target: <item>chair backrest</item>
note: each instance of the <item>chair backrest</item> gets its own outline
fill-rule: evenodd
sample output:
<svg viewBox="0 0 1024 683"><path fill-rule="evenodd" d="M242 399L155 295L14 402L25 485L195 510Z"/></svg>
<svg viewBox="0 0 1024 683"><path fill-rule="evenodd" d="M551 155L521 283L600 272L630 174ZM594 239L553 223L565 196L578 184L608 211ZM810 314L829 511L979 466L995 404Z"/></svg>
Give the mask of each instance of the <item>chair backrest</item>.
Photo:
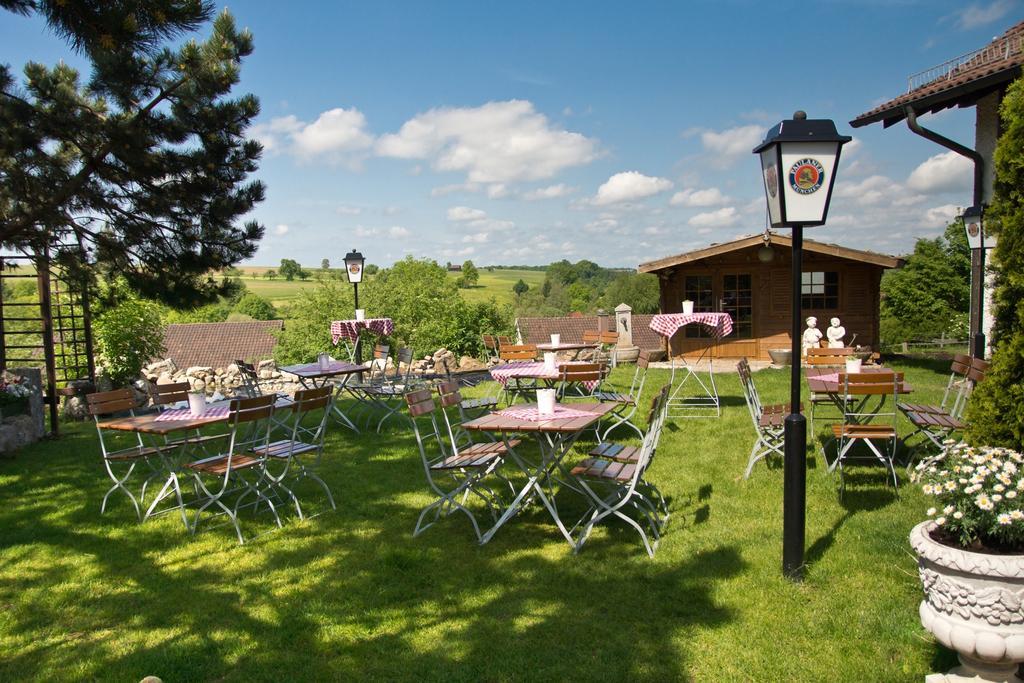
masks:
<svg viewBox="0 0 1024 683"><path fill-rule="evenodd" d="M594 344L600 343L600 333L596 331L584 331L582 338L583 343Z"/></svg>
<svg viewBox="0 0 1024 683"><path fill-rule="evenodd" d="M403 378L407 381L412 372L413 350L407 346L399 349L395 356L395 361L394 378L399 381ZM405 366L404 373L402 369L403 363Z"/></svg>
<svg viewBox="0 0 1024 683"><path fill-rule="evenodd" d="M322 451L326 430L326 425L330 414L333 401L333 386L326 385L321 387L297 390L294 395L293 402L290 407L293 413L291 443L292 452L297 445L306 444L317 446L316 456L318 462ZM317 420L311 421L306 417L320 408L324 411Z"/></svg>
<svg viewBox="0 0 1024 683"><path fill-rule="evenodd" d="M434 461L446 458L447 452L436 417L437 408L430 389L422 389L405 394L405 400L408 407L411 425L428 479L432 481L430 466ZM431 459L427 453L423 438L432 436L438 445L440 452L440 458ZM421 433L419 418L429 417L429 429Z"/></svg>
<svg viewBox="0 0 1024 683"><path fill-rule="evenodd" d="M457 455L461 444L468 446L474 444L470 433L461 427L466 418L462 405L463 397L460 390L460 384L456 381L445 381L437 384L436 389L441 407L440 412L444 417L453 454ZM450 410L453 406L458 410L459 419L453 421L450 416Z"/></svg>
<svg viewBox="0 0 1024 683"><path fill-rule="evenodd" d="M131 389L123 388L105 392L96 392L86 395L88 411L95 418L120 412L128 412L133 413L135 406L135 396Z"/></svg>
<svg viewBox="0 0 1024 683"><path fill-rule="evenodd" d="M259 383L259 377L255 366L243 360L235 360L234 363L238 368L241 381L241 389L248 397L254 397L261 396L263 393Z"/></svg>
<svg viewBox="0 0 1024 683"><path fill-rule="evenodd" d="M275 396L271 395L233 399L230 404L229 415L229 423L235 425L269 419L274 410Z"/></svg>
<svg viewBox="0 0 1024 683"><path fill-rule="evenodd" d="M537 356L537 349L536 345L530 344L525 344L521 345L502 345L500 349L500 358L503 360L534 360Z"/></svg>
<svg viewBox="0 0 1024 683"><path fill-rule="evenodd" d="M331 400L333 390L333 386L326 385L321 387L297 390L294 394L293 401L291 408L295 413L303 413L327 407Z"/></svg>
<svg viewBox="0 0 1024 683"><path fill-rule="evenodd" d="M496 351L498 346L498 342L494 335L483 334L482 337L483 344L485 349L489 352Z"/></svg>
<svg viewBox="0 0 1024 683"><path fill-rule="evenodd" d="M161 384L150 384L149 391L151 400L154 406L162 410L168 405L188 400L188 393L190 389L190 385L188 381L181 382L159 385Z"/></svg>
<svg viewBox="0 0 1024 683"><path fill-rule="evenodd" d="M607 377L609 371L607 365L600 363L566 363L558 367L559 374L559 378L562 383L601 382Z"/></svg>
<svg viewBox="0 0 1024 683"><path fill-rule="evenodd" d="M509 336L499 335L497 338L498 347L500 348L506 346L514 344Z"/></svg>
<svg viewBox="0 0 1024 683"><path fill-rule="evenodd" d="M617 332L611 331L606 331L599 333L598 340L600 344L607 345L614 345L618 343L619 336Z"/></svg>
<svg viewBox="0 0 1024 683"><path fill-rule="evenodd" d="M848 347L838 348L812 348L807 348L806 362L808 366L841 366L845 364L845 360L850 356L854 354L854 349Z"/></svg>
<svg viewBox="0 0 1024 683"><path fill-rule="evenodd" d="M759 397L756 390L747 358L743 356L736 366L747 407L755 428L759 433L761 429L760 420L762 409Z"/></svg>
<svg viewBox="0 0 1024 683"><path fill-rule="evenodd" d="M871 373L838 373L839 386L844 395L844 420L847 424L863 422L864 418L891 417L894 427L898 412L896 407L899 388L904 379L904 373L890 371ZM853 397L863 398L869 396L891 396L892 402L885 401L873 407L860 400L853 399Z"/></svg>

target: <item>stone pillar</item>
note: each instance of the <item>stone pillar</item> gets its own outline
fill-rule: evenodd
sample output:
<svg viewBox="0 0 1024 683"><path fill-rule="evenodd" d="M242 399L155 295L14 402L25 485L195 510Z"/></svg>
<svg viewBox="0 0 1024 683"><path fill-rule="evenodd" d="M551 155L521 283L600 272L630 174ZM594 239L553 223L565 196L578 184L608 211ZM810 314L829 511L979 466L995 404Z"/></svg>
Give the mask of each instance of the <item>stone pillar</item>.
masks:
<svg viewBox="0 0 1024 683"><path fill-rule="evenodd" d="M42 438L46 431L45 423L46 413L43 401L42 378L42 368L35 368L23 367L19 368L10 368L9 373L22 377L24 382L30 385L33 390L29 398L29 407L36 438Z"/></svg>
<svg viewBox="0 0 1024 683"><path fill-rule="evenodd" d="M604 332L609 331L609 315L606 311L602 309L598 309L597 314L597 332Z"/></svg>
<svg viewBox="0 0 1024 683"><path fill-rule="evenodd" d="M617 347L633 347L632 332L632 324L631 313L632 309L628 304L622 303L615 308L616 320L616 329L618 336Z"/></svg>

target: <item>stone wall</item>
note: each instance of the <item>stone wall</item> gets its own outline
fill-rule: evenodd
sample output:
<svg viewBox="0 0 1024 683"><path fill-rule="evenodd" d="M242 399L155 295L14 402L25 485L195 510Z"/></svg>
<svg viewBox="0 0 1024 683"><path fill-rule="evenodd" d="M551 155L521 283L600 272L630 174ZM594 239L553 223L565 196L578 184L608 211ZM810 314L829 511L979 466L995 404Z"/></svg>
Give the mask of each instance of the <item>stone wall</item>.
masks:
<svg viewBox="0 0 1024 683"><path fill-rule="evenodd" d="M0 454L6 455L26 445L33 443L41 438L45 433L45 413L42 392L42 373L40 368L12 368L4 375L21 377L23 382L33 390L28 400L28 414L5 416L0 420Z"/></svg>

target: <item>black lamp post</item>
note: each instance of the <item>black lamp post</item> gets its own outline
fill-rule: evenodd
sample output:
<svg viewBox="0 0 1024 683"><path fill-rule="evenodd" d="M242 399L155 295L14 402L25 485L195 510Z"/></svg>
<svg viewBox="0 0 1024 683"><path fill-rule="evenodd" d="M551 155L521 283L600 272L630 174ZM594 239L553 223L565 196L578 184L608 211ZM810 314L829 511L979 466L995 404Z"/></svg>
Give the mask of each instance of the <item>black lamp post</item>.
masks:
<svg viewBox="0 0 1024 683"><path fill-rule="evenodd" d="M358 290L358 285L361 281L363 273L364 259L363 255L354 249L344 257L348 281L354 285L354 306L357 311L359 309ZM354 353L355 364L361 364L361 335L357 337Z"/></svg>
<svg viewBox="0 0 1024 683"><path fill-rule="evenodd" d="M783 574L792 579L803 580L806 502L806 450L807 436L806 419L799 411L801 391L801 288L803 228L825 224L842 145L853 138L839 135L832 120L808 120L804 112L798 110L791 120L782 121L769 130L763 142L752 151L760 156L771 228L792 228L792 352L790 412L784 422L784 471Z"/></svg>
<svg viewBox="0 0 1024 683"><path fill-rule="evenodd" d="M984 206L973 206L964 209L959 218L966 232L969 245L972 250L977 250L978 256L978 267L972 277L972 289L971 296L972 306L976 312L975 318L977 326L972 342L972 355L980 360L984 358L986 341L984 329L985 253L985 239L983 216Z"/></svg>

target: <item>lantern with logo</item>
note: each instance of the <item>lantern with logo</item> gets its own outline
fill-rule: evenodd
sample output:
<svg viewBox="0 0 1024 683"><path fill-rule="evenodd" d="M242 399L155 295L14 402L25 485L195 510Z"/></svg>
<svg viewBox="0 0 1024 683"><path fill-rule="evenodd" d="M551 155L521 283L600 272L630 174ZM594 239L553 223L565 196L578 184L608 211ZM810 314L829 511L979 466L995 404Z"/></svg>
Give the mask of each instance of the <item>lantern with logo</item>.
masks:
<svg viewBox="0 0 1024 683"><path fill-rule="evenodd" d="M354 285L354 303L356 320L362 320L364 317L364 311L359 307L358 290L358 284L362 281L363 269L365 259L361 253L354 249L345 256L344 260L348 281ZM354 359L357 364L361 362L361 339L357 337L354 353Z"/></svg>
<svg viewBox="0 0 1024 683"><path fill-rule="evenodd" d="M813 120L798 110L791 119L783 121L769 130L764 141L752 151L759 155L771 227L792 229L792 314L791 413L785 418L783 573L794 580L802 580L804 563L806 463L806 419L799 413L801 380L800 359L801 284L803 228L825 224L842 145L850 141L852 137L839 135L833 121L825 119Z"/></svg>

